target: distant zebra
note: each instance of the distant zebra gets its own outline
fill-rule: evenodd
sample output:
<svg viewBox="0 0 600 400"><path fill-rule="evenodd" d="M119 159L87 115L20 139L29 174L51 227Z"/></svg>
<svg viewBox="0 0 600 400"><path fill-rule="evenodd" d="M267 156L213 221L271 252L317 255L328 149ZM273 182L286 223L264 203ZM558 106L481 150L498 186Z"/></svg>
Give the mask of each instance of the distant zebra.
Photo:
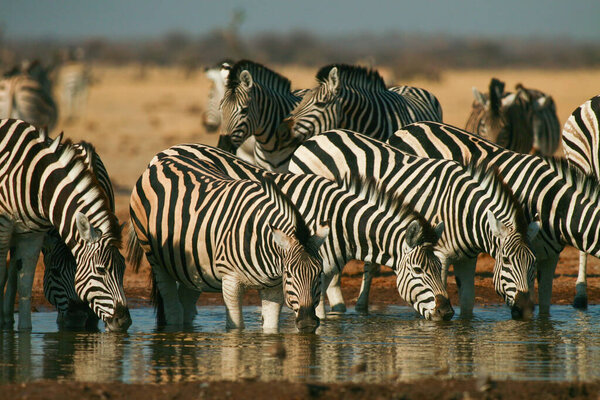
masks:
<svg viewBox="0 0 600 400"><path fill-rule="evenodd" d="M441 263L433 253L444 225L439 223L435 229L408 205L404 204L401 197L393 196L379 190L374 181L366 181L356 178L335 182L319 176L271 173L251 165L219 149L199 144L187 144L172 147L160 153L157 158L181 155L194 160L211 163L215 169L235 179L261 180L265 176L274 180L283 193L292 200L305 220L329 221L331 231L321 251L323 257L324 285L333 311L346 311L339 285L329 288L329 280L335 275L339 276L343 267L353 259L390 266L396 274L396 284L400 296L410 304L426 319L443 320L451 319L454 314L441 278ZM317 314L321 319L325 316L323 300Z"/></svg>
<svg viewBox="0 0 600 400"><path fill-rule="evenodd" d="M54 128L58 115L57 106L53 98L52 89L52 83L49 77L49 69L44 68L37 60L24 66L22 70L14 69L0 80L0 118L17 118L26 121L39 128L47 128L49 132Z"/></svg>
<svg viewBox="0 0 600 400"><path fill-rule="evenodd" d="M472 109L466 124L465 129L507 149L522 153L531 153L534 141L530 115L530 103L517 93L505 94L504 89L505 83L492 77L487 95L480 92L474 87L473 92L475 99L472 105Z"/></svg>
<svg viewBox="0 0 600 400"><path fill-rule="evenodd" d="M76 261L71 252L54 228L46 236L42 249L45 267L43 284L45 297L58 311L57 320L58 326L70 329L79 329L85 327L89 329L97 329L98 316L91 310L88 304L80 299L75 290ZM77 151L79 157L84 163L87 168L91 170L107 197L111 211L115 212L114 199L114 194L111 182L105 167L92 145L85 142L73 144L73 150Z"/></svg>
<svg viewBox="0 0 600 400"><path fill-rule="evenodd" d="M288 132L278 132L278 128L282 121L301 100L305 90L291 90L291 82L286 78L260 64L247 60L242 60L232 66L221 106L223 115L224 133L230 136L233 145L238 148L252 137L254 145L253 153L255 161L242 156L246 160L268 170L279 172L286 172L288 163L291 155L300 142Z"/></svg>
<svg viewBox="0 0 600 400"><path fill-rule="evenodd" d="M444 223L445 229L436 251L445 271L453 263L460 294L461 316L470 315L473 309L475 268L478 253L486 252L496 259L493 280L496 291L511 309L512 318L530 318L533 313L533 304L530 298L530 290L533 286L535 274L535 258L527 243L537 234L539 227L537 223L526 224L522 207L493 171L486 172L483 168L471 166L465 167L453 161L414 157L403 153L386 144L355 132L343 130L331 130L307 140L294 154L290 164L290 173L312 173L331 179L336 176L363 174L374 177L390 193L402 194L409 203L429 221L440 219Z"/></svg>
<svg viewBox="0 0 600 400"><path fill-rule="evenodd" d="M547 158L523 154L504 149L488 141L458 128L443 124L428 122L412 124L398 131L389 141L391 145L405 152L425 157L449 159L464 163L472 161L491 167L496 167L504 180L523 206L527 220L539 219L541 226L540 232L532 243L537 262L539 296L539 309L541 313L548 313L551 299L553 277L560 253L566 244L596 256L600 256L600 185L596 179L581 174L579 170L569 166L565 159Z"/></svg>
<svg viewBox="0 0 600 400"><path fill-rule="evenodd" d="M564 126L562 134L562 141L564 153L566 158L570 164L580 169L584 174L592 176L597 180L600 180L600 96L595 96L574 110ZM583 308L587 307L587 254L584 252L580 252L580 263L578 276L576 284L576 295L574 301L574 306L578 308Z"/></svg>
<svg viewBox="0 0 600 400"><path fill-rule="evenodd" d="M439 102L433 94L423 89L409 87L405 86L387 89L383 80L377 71L357 66L334 64L321 68L316 75L318 86L308 92L300 103L283 122L280 129L284 131L290 131L289 135L300 143L313 136L325 131L338 128L356 131L380 140L385 140L401 127L407 124L418 121L442 121L442 110Z"/></svg>
<svg viewBox="0 0 600 400"><path fill-rule="evenodd" d="M233 62L230 60L224 60L224 61L215 66L205 69L206 76L211 82L208 94L208 99L206 109L203 115L203 124L208 132L211 133L216 132L220 127L222 118L221 114L220 105L222 99L225 92L226 81Z"/></svg>
<svg viewBox="0 0 600 400"><path fill-rule="evenodd" d="M536 89L526 88L521 84L516 85L517 94L529 102L530 118L530 122L533 132L533 149L531 153L546 156L553 156L559 146L561 134L561 129L556 110L556 106L552 97Z"/></svg>
<svg viewBox="0 0 600 400"><path fill-rule="evenodd" d="M167 325L190 324L195 314L195 304L201 291L222 291L227 310L227 328L244 328L241 308L244 291L249 288L258 289L262 300L263 329L278 329L280 309L284 301L295 312L297 328L302 332L314 332L320 323L314 311L320 300L322 264L318 251L330 229L325 225L319 227L313 237L302 216L288 198L268 178L259 183L253 181L232 179L207 162L178 154L155 157L135 185L130 202L130 210L132 225L129 252L135 265L139 265L142 249L152 267L153 275L164 305Z"/></svg>
<svg viewBox="0 0 600 400"><path fill-rule="evenodd" d="M108 199L96 179L80 158L70 142L60 143L60 136L50 143L45 133L22 121L10 119L0 121L0 260L6 260L9 248L11 253L10 267L19 269L17 286L19 294L19 329L31 329L30 299L36 263L46 233L54 227L71 251L77 263L75 278L75 289L80 298L89 303L92 309L106 324L107 330L126 330L131 323L123 288L124 260L119 251L121 231L116 217L110 209ZM4 291L7 275L6 265L0 262L0 293ZM3 322L6 327L12 325L13 317L12 309L6 309L3 304Z"/></svg>
<svg viewBox="0 0 600 400"><path fill-rule="evenodd" d="M59 79L61 98L64 111L63 115L69 120L80 116L87 100L88 93L88 89L91 83L91 74L89 66L83 62L71 61L61 66L59 73Z"/></svg>

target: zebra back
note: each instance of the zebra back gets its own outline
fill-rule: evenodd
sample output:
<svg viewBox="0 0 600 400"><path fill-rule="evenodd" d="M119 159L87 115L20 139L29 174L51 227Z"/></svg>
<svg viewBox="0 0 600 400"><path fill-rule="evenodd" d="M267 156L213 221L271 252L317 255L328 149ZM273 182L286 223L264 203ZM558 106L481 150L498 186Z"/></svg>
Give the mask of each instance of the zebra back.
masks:
<svg viewBox="0 0 600 400"><path fill-rule="evenodd" d="M585 173L593 175L600 179L600 96L595 96L584 103L571 114L564 126L562 133L562 141L564 153L569 163L578 168Z"/></svg>
<svg viewBox="0 0 600 400"><path fill-rule="evenodd" d="M418 121L442 121L441 107L435 96L423 89L412 88L388 89L378 71L362 67L340 64L333 64L321 68L317 73L318 86L307 93L281 126L281 130L291 130L293 136L301 141L325 131L337 128L348 129L362 133L377 139L385 140L396 130L407 124Z"/></svg>

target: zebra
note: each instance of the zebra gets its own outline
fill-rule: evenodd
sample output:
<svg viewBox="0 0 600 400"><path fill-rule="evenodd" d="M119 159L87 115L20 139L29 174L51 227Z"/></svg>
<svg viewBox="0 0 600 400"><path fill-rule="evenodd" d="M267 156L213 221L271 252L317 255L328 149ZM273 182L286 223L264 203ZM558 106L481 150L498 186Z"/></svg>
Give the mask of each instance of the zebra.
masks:
<svg viewBox="0 0 600 400"><path fill-rule="evenodd" d="M19 330L31 329L30 297L36 263L46 233L52 228L56 229L76 260L75 289L80 298L88 303L96 315L105 322L107 330L125 330L131 325L131 321L123 289L124 259L119 250L121 233L116 216L110 209L106 195L94 176L81 159L71 143L67 141L61 144L62 134L51 142L44 131L39 131L32 125L21 120L7 119L0 122L0 260L6 260L9 249L11 254L9 270L18 269L19 314ZM3 314L2 322L5 327L12 326L13 312L2 304ZM7 276L7 266L0 262L0 293L4 293Z"/></svg>
<svg viewBox="0 0 600 400"><path fill-rule="evenodd" d="M595 96L587 101L575 110L572 113L565 124L562 133L562 138L563 150L566 158L571 165L580 169L584 174L593 176L596 180L600 179L600 129L599 125L600 117L600 96ZM576 294L573 305L577 308L587 308L587 254L584 252L580 252L579 263L579 271L576 283Z"/></svg>
<svg viewBox="0 0 600 400"><path fill-rule="evenodd" d="M278 128L282 121L300 101L307 90L291 90L291 83L288 79L260 64L247 60L242 60L234 64L231 70L221 105L225 135L229 136L234 147L238 147L252 139L254 161L245 157L241 157L260 167L277 172L286 172L288 163L292 153L300 143L297 139L288 133L281 134Z"/></svg>
<svg viewBox="0 0 600 400"><path fill-rule="evenodd" d="M91 83L92 78L89 66L85 63L81 61L70 61L61 66L59 73L59 79L61 98L64 109L64 114L67 120L72 120L80 115L87 99L88 93L88 89Z"/></svg>
<svg viewBox="0 0 600 400"><path fill-rule="evenodd" d="M87 303L80 299L75 290L76 261L70 250L61 238L57 230L52 228L45 238L42 250L45 268L43 283L44 294L46 298L58 311L57 320L58 326L70 329L79 329L84 327L89 330L97 330L98 317L90 308ZM110 211L115 212L114 194L111 182L107 171L99 156L92 145L86 142L81 142L73 145L73 149L78 152L78 156L82 159L86 167L92 171L105 194L108 200Z"/></svg>
<svg viewBox="0 0 600 400"><path fill-rule="evenodd" d="M214 168L235 179L261 180L263 176L273 179L282 192L292 200L305 220L330 221L330 233L321 250L324 272L322 288L326 288L332 311L345 312L344 300L338 285L329 287L330 280L339 274L348 261L355 259L391 267L397 276L396 285L399 293L424 319L449 320L454 314L441 278L441 264L434 251L445 225L441 222L433 227L399 196L387 194L372 180L364 180L357 177L340 177L335 181L314 175L281 174L267 171L254 166L220 149L200 144L184 144L172 147L160 153L157 157L165 157L175 154L180 154L195 160L203 160L212 164ZM320 319L325 317L324 301L320 301L317 314Z"/></svg>
<svg viewBox="0 0 600 400"><path fill-rule="evenodd" d="M442 108L436 97L425 89L404 86L387 89L383 80L377 71L357 66L338 64L331 64L320 69L316 76L318 86L305 94L301 102L284 120L280 126L281 136L286 132L300 142L327 130L341 128L360 132L379 140L385 140L401 127L407 124L418 121L442 121Z"/></svg>
<svg viewBox="0 0 600 400"><path fill-rule="evenodd" d="M533 134L533 146L532 153L537 155L552 156L557 151L560 141L561 133L561 129L557 114L555 102L552 96L548 95L541 91L525 87L519 83L515 87L519 96L530 104L529 108L530 124Z"/></svg>
<svg viewBox="0 0 600 400"><path fill-rule="evenodd" d="M600 187L597 180L580 172L577 168L570 166L565 159L551 158L517 153L503 148L484 139L458 128L445 124L426 122L412 124L401 129L389 140L389 144L404 152L439 159L449 159L464 163L472 160L487 166L497 168L504 180L523 206L527 220L540 219L540 232L532 243L537 262L538 276L538 297L540 313L549 313L552 290L552 282L559 254L567 244L596 257L600 256L600 235L598 229L600 222L600 207L598 203L600 196Z"/></svg>
<svg viewBox="0 0 600 400"><path fill-rule="evenodd" d="M297 329L302 332L314 332L320 323L314 311L320 300L322 261L318 251L330 230L327 224L320 225L312 236L302 216L290 200L267 178L260 182L231 179L209 163L178 154L164 157L155 157L135 185L130 201L131 229L129 253L134 265L138 266L143 251L152 267L153 276L163 303L167 325L190 324L195 314L195 304L201 291L222 291L227 310L227 329L244 327L241 306L244 291L249 288L258 289L262 300L263 330L278 330L280 309L283 302L295 312Z"/></svg>
<svg viewBox="0 0 600 400"><path fill-rule="evenodd" d="M58 115L58 110L52 94L52 83L49 77L50 69L45 68L37 61L24 64L21 69L15 68L4 76L0 81L0 118L17 118L28 122L39 128L46 128L51 132L56 123Z"/></svg>
<svg viewBox="0 0 600 400"><path fill-rule="evenodd" d="M205 76L212 82L208 93L208 98L206 110L203 114L203 124L205 127L207 132L212 133L217 131L220 127L222 118L221 116L220 103L223 97L225 90L226 81L233 64L232 60L224 60L216 66L205 68Z"/></svg>
<svg viewBox="0 0 600 400"><path fill-rule="evenodd" d="M531 153L534 141L532 133L530 103L519 93L504 94L505 83L493 77L490 82L488 95L481 93L473 86L474 101L466 124L465 129L489 140L507 149L523 153Z"/></svg>
<svg viewBox="0 0 600 400"><path fill-rule="evenodd" d="M373 177L393 193L401 193L408 202L429 221L439 217L444 222L445 230L436 253L442 262L444 272L453 263L460 294L461 316L471 315L473 310L475 265L478 253L486 252L496 259L493 278L495 289L511 309L511 314L514 319L531 318L533 311L533 303L530 298L530 289L533 285L535 269L535 256L527 244L537 233L539 226L536 222L526 223L522 207L492 169L487 172L482 168L473 166L464 167L453 161L428 159L407 155L384 143L358 133L346 130L332 130L313 137L305 142L294 154L290 164L290 173L312 173L331 179L335 176L360 173ZM368 297L369 271L366 267L365 287L367 293L362 300L365 310Z"/></svg>

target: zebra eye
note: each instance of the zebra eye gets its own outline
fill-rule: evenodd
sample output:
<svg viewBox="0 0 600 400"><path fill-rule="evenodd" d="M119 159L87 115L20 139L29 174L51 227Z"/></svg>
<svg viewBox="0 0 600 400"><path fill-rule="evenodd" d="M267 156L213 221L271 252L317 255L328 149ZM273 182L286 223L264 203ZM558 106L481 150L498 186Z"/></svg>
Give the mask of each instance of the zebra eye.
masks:
<svg viewBox="0 0 600 400"><path fill-rule="evenodd" d="M423 272L422 268L418 267L413 267L412 269L414 273L419 275L423 274Z"/></svg>
<svg viewBox="0 0 600 400"><path fill-rule="evenodd" d="M248 107L244 107L240 110L240 114L245 115L248 113Z"/></svg>
<svg viewBox="0 0 600 400"><path fill-rule="evenodd" d="M105 275L106 273L106 268L103 266L98 266L97 265L96 270L99 275Z"/></svg>
<svg viewBox="0 0 600 400"><path fill-rule="evenodd" d="M507 256L503 256L502 259L503 263L506 264L510 264L510 260Z"/></svg>
<svg viewBox="0 0 600 400"><path fill-rule="evenodd" d="M319 101L315 103L316 108L317 107L323 108L329 103L326 101Z"/></svg>

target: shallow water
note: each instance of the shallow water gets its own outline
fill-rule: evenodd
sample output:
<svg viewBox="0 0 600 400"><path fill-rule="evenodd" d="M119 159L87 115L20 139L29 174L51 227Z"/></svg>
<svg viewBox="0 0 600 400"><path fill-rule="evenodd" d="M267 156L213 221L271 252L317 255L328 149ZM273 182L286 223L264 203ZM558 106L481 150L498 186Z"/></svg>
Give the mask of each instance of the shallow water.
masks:
<svg viewBox="0 0 600 400"><path fill-rule="evenodd" d="M286 311L282 317L281 334L263 334L260 325L260 308L245 307L246 330L239 332L226 332L224 306L200 307L195 326L188 331L175 333L157 332L154 328L153 310L147 308L131 310L133 323L127 334L58 332L55 323L56 313L34 313L32 333L0 332L0 383L48 379L88 381L165 382L230 379L242 379L338 382L385 382L415 379L434 375L449 378L483 377L554 381L577 380L586 381L600 379L600 306L591 306L584 313L567 306L552 306L550 318L537 317L527 322L509 320L509 312L505 306L475 308L475 318L464 321L456 318L449 322L432 322L419 319L409 307L392 306L372 310L369 316L358 315L351 309L345 315L331 317L324 322L315 335L296 333L291 312ZM285 348L285 357L277 357L275 349Z"/></svg>

